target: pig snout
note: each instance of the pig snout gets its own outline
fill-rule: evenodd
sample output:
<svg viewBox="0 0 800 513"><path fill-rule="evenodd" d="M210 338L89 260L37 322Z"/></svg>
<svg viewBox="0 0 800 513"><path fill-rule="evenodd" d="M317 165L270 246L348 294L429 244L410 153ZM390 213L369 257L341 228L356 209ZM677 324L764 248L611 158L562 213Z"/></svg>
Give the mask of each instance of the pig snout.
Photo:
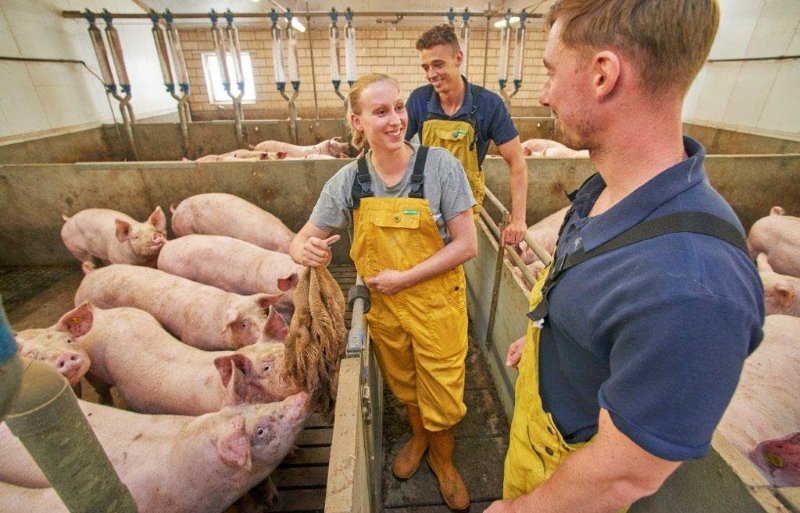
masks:
<svg viewBox="0 0 800 513"><path fill-rule="evenodd" d="M59 373L68 381L71 386L75 386L85 374L88 369L89 364L87 359L77 352L69 351L58 356L55 362L55 366Z"/></svg>
<svg viewBox="0 0 800 513"><path fill-rule="evenodd" d="M150 245L151 249L159 249L163 246L166 241L166 236L161 233L155 233L152 237Z"/></svg>

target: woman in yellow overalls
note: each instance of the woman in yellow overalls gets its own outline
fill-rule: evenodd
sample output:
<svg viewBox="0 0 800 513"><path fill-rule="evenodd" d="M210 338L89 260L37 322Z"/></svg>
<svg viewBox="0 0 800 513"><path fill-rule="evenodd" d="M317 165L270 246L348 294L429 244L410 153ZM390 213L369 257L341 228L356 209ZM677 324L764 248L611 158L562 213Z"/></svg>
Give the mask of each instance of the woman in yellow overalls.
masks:
<svg viewBox="0 0 800 513"><path fill-rule="evenodd" d="M413 437L400 449L392 468L397 478L411 478L427 452L427 462L436 475L443 498L452 509L466 509L469 505L468 491L452 462L454 443L453 429L467 412L463 401L467 344L467 316L464 272L461 264L477 253L476 233L471 210L475 202L461 164L444 149L410 145L404 139L408 118L397 81L385 75L372 74L361 77L350 90L350 120L355 148L368 149L357 162L348 164L327 182L308 222L291 243L290 254L295 261L306 266L328 265L331 257L329 245L339 239L331 231L352 227L351 258L371 292L371 308L367 316L378 361L385 380L395 396L406 406Z"/></svg>

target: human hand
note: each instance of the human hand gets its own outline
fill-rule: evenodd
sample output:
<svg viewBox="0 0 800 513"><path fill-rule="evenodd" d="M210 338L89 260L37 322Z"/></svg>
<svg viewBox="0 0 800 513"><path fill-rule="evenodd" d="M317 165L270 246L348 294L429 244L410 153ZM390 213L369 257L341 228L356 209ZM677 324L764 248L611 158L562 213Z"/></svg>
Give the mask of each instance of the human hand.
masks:
<svg viewBox="0 0 800 513"><path fill-rule="evenodd" d="M336 242L340 239L340 235L333 235L325 239L321 239L316 237L309 237L304 244L302 248L301 264L305 266L314 267L327 266L332 258L332 253L329 246Z"/></svg>
<svg viewBox="0 0 800 513"><path fill-rule="evenodd" d="M505 365L510 368L517 368L519 362L521 358L524 347L527 340L527 336L523 336L518 339L511 344L508 350L507 357Z"/></svg>
<svg viewBox="0 0 800 513"><path fill-rule="evenodd" d="M390 295L407 288L404 278L404 273L393 269L385 269L376 275L365 279L365 283L371 288L381 293Z"/></svg>
<svg viewBox="0 0 800 513"><path fill-rule="evenodd" d="M503 230L503 239L506 245L512 245L517 244L523 240L526 229L526 226L524 220L512 220Z"/></svg>

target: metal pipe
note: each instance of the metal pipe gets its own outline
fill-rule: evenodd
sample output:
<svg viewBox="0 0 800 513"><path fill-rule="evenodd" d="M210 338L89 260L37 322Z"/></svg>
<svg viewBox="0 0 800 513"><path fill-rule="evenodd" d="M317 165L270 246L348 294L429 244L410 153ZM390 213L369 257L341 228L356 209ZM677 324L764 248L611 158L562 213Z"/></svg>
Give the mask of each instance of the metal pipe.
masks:
<svg viewBox="0 0 800 513"><path fill-rule="evenodd" d="M379 17L414 17L439 18L447 15L446 11L431 10L433 11L359 11L360 16ZM112 16L121 19L149 19L149 14L131 13L117 13ZM262 12L236 13L237 18L267 18L272 17L270 13ZM329 17L329 11L309 11L303 12L297 11L294 16L313 17ZM208 16L204 13L174 13L175 19L202 19ZM490 18L503 18L505 14L492 10L490 3L488 9L483 12L482 16L486 16ZM62 17L67 18L80 18L84 15L78 11L66 10L61 12ZM528 17L537 18L542 18L545 16L540 13L531 13Z"/></svg>
<svg viewBox="0 0 800 513"><path fill-rule="evenodd" d="M2 300L2 296L0 296L0 423L4 419L6 414L14 403L17 397L21 386L22 366L21 362L17 353L17 345L4 311Z"/></svg>
<svg viewBox="0 0 800 513"><path fill-rule="evenodd" d="M112 74L110 64L101 31L95 24L96 18L87 8L85 17L89 24L89 33L98 63L103 81L107 92L112 93L116 93L116 86L114 78Z"/></svg>
<svg viewBox="0 0 800 513"><path fill-rule="evenodd" d="M36 462L69 511L73 513L87 513L101 511L119 513L134 513L139 510L127 487L122 483L85 417L69 384L52 366L43 362L22 357L23 370L22 385L19 395L6 418L7 427L20 441Z"/></svg>
<svg viewBox="0 0 800 513"><path fill-rule="evenodd" d="M345 117L347 113L347 98L338 90L341 84L340 67L339 32L337 21L338 16L334 8L331 8L330 17L331 22L329 26L329 61L331 81L334 87L334 92L343 102Z"/></svg>
<svg viewBox="0 0 800 513"><path fill-rule="evenodd" d="M495 322L497 305L501 280L501 276L503 265L503 261L506 245L502 236L502 229L501 234L498 240L498 247L492 293L486 337L484 347L488 348L490 343L492 333ZM508 225L510 218L509 212L507 210L502 213L502 226L504 227Z"/></svg>
<svg viewBox="0 0 800 513"><path fill-rule="evenodd" d="M487 81L488 59L489 39L490 35L491 21L491 17L487 15L486 18L485 43L484 50L484 58L483 75L482 86L486 88ZM491 10L491 3L488 4L488 9Z"/></svg>
<svg viewBox="0 0 800 513"><path fill-rule="evenodd" d="M353 302L351 313L351 327L348 335L348 339L346 349L346 354L348 358L360 354L367 345L365 309L364 300L361 298L356 298ZM355 286L363 286L364 283L360 275L356 275Z"/></svg>
<svg viewBox="0 0 800 513"><path fill-rule="evenodd" d="M551 255L526 233L524 236L525 241L534 253L545 265L549 265L552 259ZM496 208L502 213L508 211L505 207L487 187L485 197Z"/></svg>
<svg viewBox="0 0 800 513"><path fill-rule="evenodd" d="M160 16L151 8L150 12L153 25L151 32L152 32L159 62L160 68L162 73L163 81L167 91L173 95L175 91L175 85L169 55L165 33L160 23Z"/></svg>
<svg viewBox="0 0 800 513"><path fill-rule="evenodd" d="M356 33L355 29L352 25L353 13L348 6L346 13L345 42L345 57L346 79L351 88L357 78L356 59Z"/></svg>
<svg viewBox="0 0 800 513"><path fill-rule="evenodd" d="M165 12L164 17L166 24L166 34L172 60L172 65L176 68L175 73L178 77L180 93L173 87L171 94L178 102L177 108L179 117L184 157L190 158L190 144L188 124L191 122L191 112L189 104L190 88L188 73L183 52L179 32L172 22L174 21L171 13L168 9Z"/></svg>
<svg viewBox="0 0 800 513"><path fill-rule="evenodd" d="M460 41L463 58L460 68L460 72L464 77L468 77L468 65L470 30L469 21L470 14L468 8L465 8L462 16L463 24L461 28L461 34Z"/></svg>
<svg viewBox="0 0 800 513"><path fill-rule="evenodd" d="M524 10L520 15L519 27L516 30L515 38L514 57L514 66L513 77L514 91L508 96L511 97L515 96L520 89L522 84L522 73L524 54L524 50L526 35L526 21L527 15Z"/></svg>
<svg viewBox="0 0 800 513"><path fill-rule="evenodd" d="M315 119L318 122L320 118L319 113L316 82L315 69L314 53L313 42L313 38L309 35L308 39L309 47L309 51L311 63L312 87L314 101ZM307 24L310 31L311 25L311 19L309 16L307 19ZM308 10L308 4L306 1L306 10Z"/></svg>
<svg viewBox="0 0 800 513"><path fill-rule="evenodd" d="M498 82L501 94L507 107L510 105L509 96L505 89L507 84L507 74L510 40L510 22L511 14L510 9L506 12L505 20L506 22L500 33L500 54L498 64Z"/></svg>
<svg viewBox="0 0 800 513"><path fill-rule="evenodd" d="M109 47L112 53L116 75L119 83L121 92L127 95L131 93L130 82L128 77L118 33L112 22L112 15L104 8L102 16L106 22L106 26L105 30L107 39L109 43Z"/></svg>

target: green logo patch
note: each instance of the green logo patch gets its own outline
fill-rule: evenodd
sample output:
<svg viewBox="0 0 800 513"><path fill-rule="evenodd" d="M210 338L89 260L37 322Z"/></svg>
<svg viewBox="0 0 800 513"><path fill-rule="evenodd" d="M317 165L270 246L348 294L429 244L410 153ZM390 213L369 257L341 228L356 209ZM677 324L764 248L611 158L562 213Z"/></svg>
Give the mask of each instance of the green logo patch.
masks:
<svg viewBox="0 0 800 513"><path fill-rule="evenodd" d="M418 210L409 209L405 209L403 212L404 215L418 215Z"/></svg>
<svg viewBox="0 0 800 513"><path fill-rule="evenodd" d="M467 129L463 128L459 128L455 130L454 130L451 136L455 139L459 139L467 135Z"/></svg>

